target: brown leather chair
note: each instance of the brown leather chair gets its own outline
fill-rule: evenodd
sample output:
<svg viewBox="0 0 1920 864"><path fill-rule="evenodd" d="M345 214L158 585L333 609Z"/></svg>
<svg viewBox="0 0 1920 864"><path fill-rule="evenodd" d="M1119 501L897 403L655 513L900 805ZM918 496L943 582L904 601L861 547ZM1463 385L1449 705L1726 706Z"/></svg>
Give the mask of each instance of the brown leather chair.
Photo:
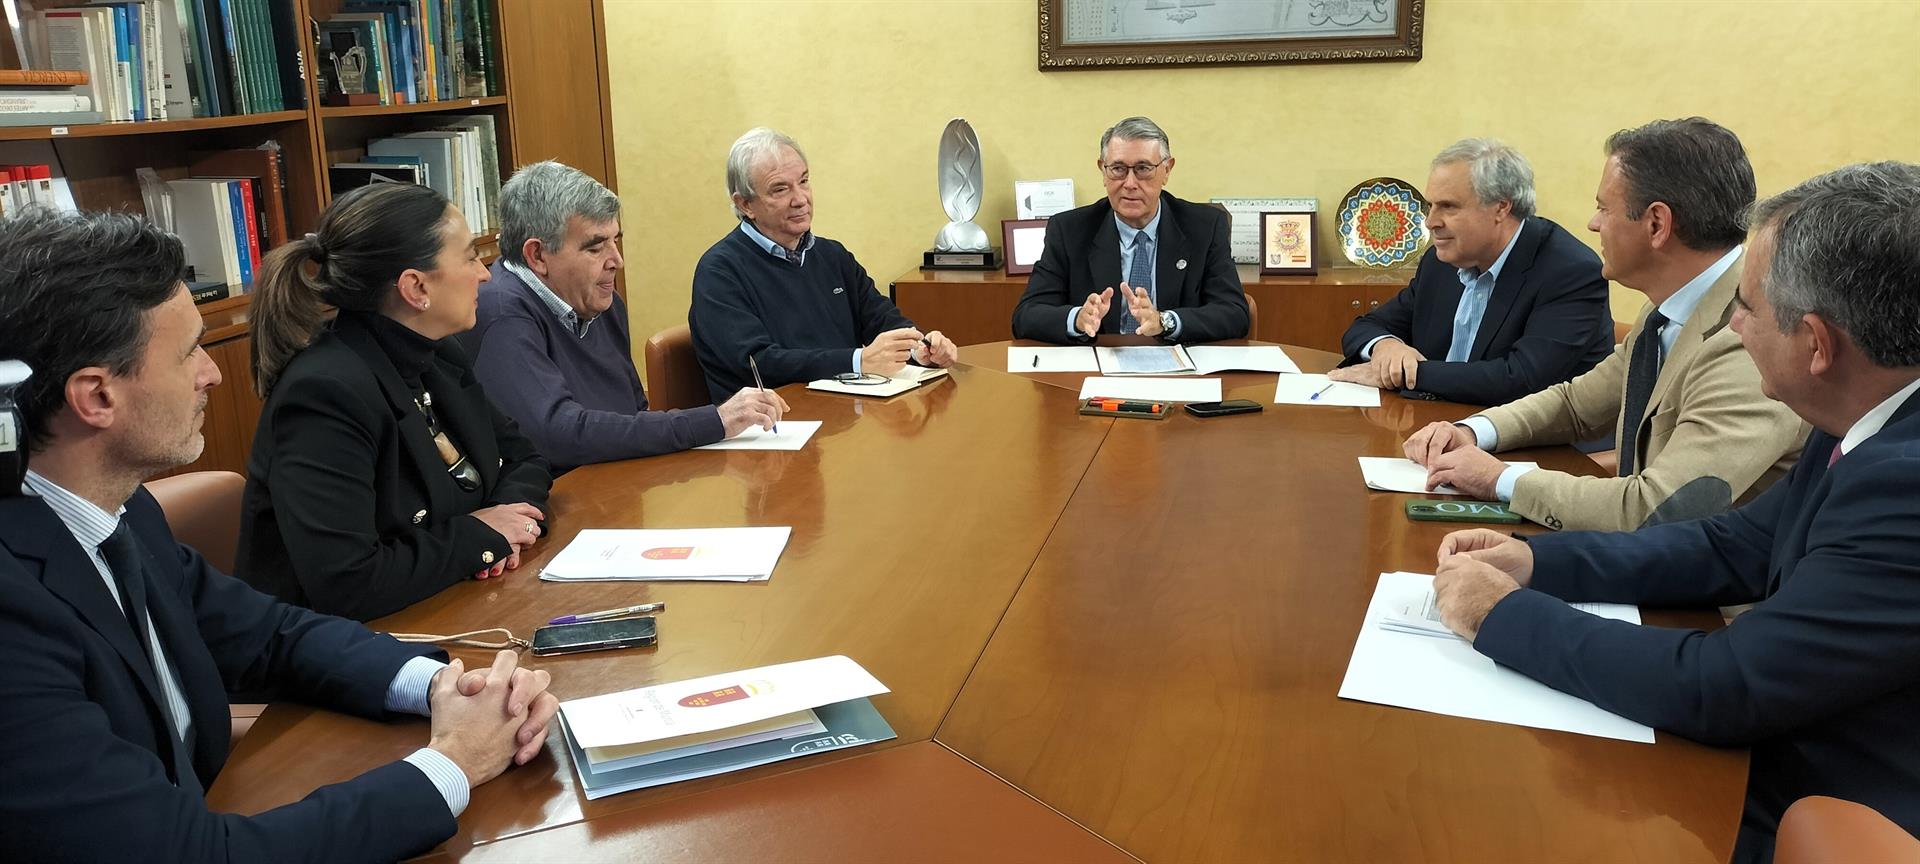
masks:
<svg viewBox="0 0 1920 864"><path fill-rule="evenodd" d="M203 471L181 474L157 479L144 484L160 505L175 537L178 541L197 550L214 567L224 573L232 573L239 535L245 477L230 471Z"/></svg>
<svg viewBox="0 0 1920 864"><path fill-rule="evenodd" d="M1825 796L1810 796L1799 800L1786 811L1778 828L1774 861L1778 864L1828 864L1832 862L1873 862L1877 864L1920 864L1920 841L1874 810L1863 805Z"/></svg>
<svg viewBox="0 0 1920 864"><path fill-rule="evenodd" d="M1246 299L1249 315L1249 326L1247 338L1256 340L1260 338L1258 324L1258 308L1257 303L1252 296L1247 296Z"/></svg>
<svg viewBox="0 0 1920 864"><path fill-rule="evenodd" d="M644 347L648 407L653 410L683 409L711 404L703 372L694 349L690 329L687 325L677 325L658 332L648 339Z"/></svg>
<svg viewBox="0 0 1920 864"><path fill-rule="evenodd" d="M231 573L238 544L245 478L239 474L227 471L201 471L160 478L144 484L159 504L176 539L200 552L210 565L224 573ZM236 745L257 719L265 705L247 703L230 705L231 725L230 746Z"/></svg>

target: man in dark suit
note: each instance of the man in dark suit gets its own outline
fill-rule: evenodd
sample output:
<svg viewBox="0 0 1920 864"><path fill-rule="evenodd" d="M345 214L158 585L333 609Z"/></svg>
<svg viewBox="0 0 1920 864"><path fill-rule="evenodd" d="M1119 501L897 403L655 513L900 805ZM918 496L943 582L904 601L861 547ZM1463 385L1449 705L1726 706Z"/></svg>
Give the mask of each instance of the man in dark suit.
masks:
<svg viewBox="0 0 1920 864"><path fill-rule="evenodd" d="M1536 214L1532 170L1523 155L1493 139L1465 139L1443 150L1434 160L1426 191L1433 245L1420 262L1410 284L1393 299L1356 319L1342 337L1343 366L1330 377L1379 387L1419 391L1450 401L1487 405L1503 404L1582 374L1606 357L1613 345L1607 285L1598 256L1560 226Z"/></svg>
<svg viewBox="0 0 1920 864"><path fill-rule="evenodd" d="M198 457L205 405L221 374L197 343L204 326L181 280L185 271L181 243L135 216L105 214L61 215L42 210L0 221L0 357L29 364L34 375L17 393L33 469L0 489L0 652L9 659L0 675L0 759L8 775L0 794L0 848L8 859L110 861L389 861L425 852L451 835L472 787L538 754L557 703L546 691L547 673L516 669L512 652L501 652L485 673L441 663L442 652L402 644L347 621L282 604L210 568L197 552L176 543L154 498L139 487L141 479ZM263 689L370 717L412 712L433 717L429 745L401 760L256 816L210 813L203 798L228 756L228 691Z"/></svg>
<svg viewBox="0 0 1920 864"><path fill-rule="evenodd" d="M1751 747L1752 760L1735 861L1769 861L1779 817L1797 798L1824 794L1869 805L1911 832L1920 831L1920 741L1911 730L1920 710L1920 509L1912 494L1920 484L1920 266L1920 165L1850 165L1759 204L1732 325L1759 370L1766 395L1789 406L1816 428L1791 474L1748 506L1714 517L1619 534L1586 532L1536 536L1527 543L1489 530L1458 532L1443 540L1435 583L1442 620L1497 662L1618 714L1710 744ZM1586 615L1562 601L1600 601L1672 606L1758 604L1715 632L1636 626Z"/></svg>
<svg viewBox="0 0 1920 864"><path fill-rule="evenodd" d="M1175 165L1166 134L1147 117L1130 117L1112 127L1102 136L1100 166L1107 194L1106 200L1050 217L1042 252L1012 318L1014 337L1060 343L1087 343L1100 333L1141 334L1169 342L1195 343L1248 337L1249 308L1229 251L1229 216L1218 208L1181 200L1162 191Z"/></svg>

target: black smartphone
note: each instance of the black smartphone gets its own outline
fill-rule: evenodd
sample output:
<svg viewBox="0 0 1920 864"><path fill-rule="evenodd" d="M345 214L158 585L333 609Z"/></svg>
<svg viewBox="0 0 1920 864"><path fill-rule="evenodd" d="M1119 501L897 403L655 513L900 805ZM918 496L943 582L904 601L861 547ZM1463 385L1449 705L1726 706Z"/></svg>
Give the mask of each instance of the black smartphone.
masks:
<svg viewBox="0 0 1920 864"><path fill-rule="evenodd" d="M1188 403L1184 406L1186 411L1196 417L1212 417L1246 413L1256 413L1262 411L1264 406L1251 400L1238 399L1216 402L1202 402Z"/></svg>
<svg viewBox="0 0 1920 864"><path fill-rule="evenodd" d="M532 643L532 653L536 655L555 655L655 645L657 639L655 617L640 617L603 621L544 626L536 629Z"/></svg>

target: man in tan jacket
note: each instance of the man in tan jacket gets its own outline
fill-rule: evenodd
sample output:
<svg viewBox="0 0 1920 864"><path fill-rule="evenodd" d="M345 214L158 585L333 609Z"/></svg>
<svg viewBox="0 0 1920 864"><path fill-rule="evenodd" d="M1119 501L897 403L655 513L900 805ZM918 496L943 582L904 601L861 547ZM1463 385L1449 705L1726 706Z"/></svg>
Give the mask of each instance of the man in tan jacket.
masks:
<svg viewBox="0 0 1920 864"><path fill-rule="evenodd" d="M1476 497L1509 501L1513 511L1551 528L1621 530L1718 513L1757 494L1787 473L1809 429L1789 408L1762 395L1758 371L1728 324L1741 271L1743 216L1755 199L1754 177L1743 147L1731 131L1698 117L1657 122L1611 135L1590 230L1600 235L1605 277L1647 294L1650 304L1621 345L1594 369L1568 382L1455 423L1431 423L1405 442L1407 457L1429 468L1429 487L1446 483ZM1506 465L1490 452L1589 440L1615 432L1618 477L1590 477Z"/></svg>

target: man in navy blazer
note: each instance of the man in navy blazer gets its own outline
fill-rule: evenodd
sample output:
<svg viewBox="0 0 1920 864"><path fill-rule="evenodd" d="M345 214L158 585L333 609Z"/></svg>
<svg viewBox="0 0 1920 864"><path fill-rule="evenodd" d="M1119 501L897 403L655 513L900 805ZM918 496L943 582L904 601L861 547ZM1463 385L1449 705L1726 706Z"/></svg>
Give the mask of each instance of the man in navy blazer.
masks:
<svg viewBox="0 0 1920 864"><path fill-rule="evenodd" d="M138 483L154 473L192 461L203 448L201 424L209 393L222 376L198 342L204 326L184 286L181 242L135 216L38 211L0 221L0 359L24 361L34 374L16 394L31 452L26 478L0 477L0 631L0 765L0 851L21 861L389 861L425 852L451 835L472 787L538 754L557 703L546 691L547 673L516 669L512 652L501 652L491 670L468 672L437 650L405 645L348 621L288 606L212 569L198 553L175 542L157 502ZM368 717L430 713L431 739L406 759L316 791L303 800L251 816L208 812L204 795L228 757L229 691L267 691Z"/></svg>
<svg viewBox="0 0 1920 864"><path fill-rule="evenodd" d="M1536 214L1532 170L1523 155L1492 139L1466 139L1448 147L1435 158L1426 190L1433 247L1423 256L1409 285L1389 301L1357 318L1342 337L1343 364L1330 377L1380 387L1418 391L1446 400L1483 405L1501 405L1580 375L1604 359L1613 347L1613 324L1600 260L1593 251L1555 223Z"/></svg>
<svg viewBox="0 0 1920 864"><path fill-rule="evenodd" d="M1250 312L1229 248L1229 216L1211 205L1186 202L1163 191L1175 164L1166 133L1144 116L1121 120L1102 136L1100 161L1107 199L1050 217L1041 254L1012 316L1014 338L1077 344L1091 343L1098 333L1140 334L1166 342L1197 343L1249 337Z"/></svg>
<svg viewBox="0 0 1920 864"><path fill-rule="evenodd" d="M1881 162L1838 169L1759 204L1733 326L1760 371L1766 392L1816 427L1792 473L1749 505L1719 516L1623 533L1578 532L1539 536L1525 542L1486 530L1454 533L1443 541L1435 584L1442 620L1497 662L1623 716L1709 744L1751 747L1749 785L1734 860L1770 861L1779 817L1797 798L1821 794L1866 804L1911 832L1920 832L1920 739L1912 730L1920 711L1920 479L1920 212L1920 165ZM1758 604L1715 632L1636 626L1584 614L1563 601L1620 602L1672 607Z"/></svg>

